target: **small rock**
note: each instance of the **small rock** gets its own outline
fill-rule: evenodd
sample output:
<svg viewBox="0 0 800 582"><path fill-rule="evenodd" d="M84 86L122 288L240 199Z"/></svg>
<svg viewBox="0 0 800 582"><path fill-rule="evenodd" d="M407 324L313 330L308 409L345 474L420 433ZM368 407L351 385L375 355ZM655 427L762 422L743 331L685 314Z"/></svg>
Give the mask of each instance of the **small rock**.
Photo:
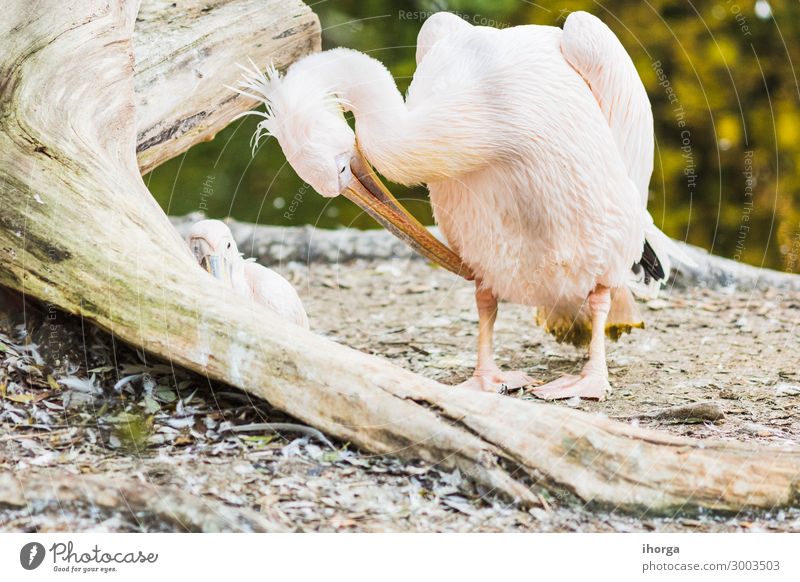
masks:
<svg viewBox="0 0 800 582"><path fill-rule="evenodd" d="M245 475L253 473L255 470L251 463L247 462L239 462L234 464L232 468L235 473L239 475Z"/></svg>
<svg viewBox="0 0 800 582"><path fill-rule="evenodd" d="M779 432L766 426L753 422L749 422L742 425L742 429L746 432L754 436L765 437L775 436Z"/></svg>
<svg viewBox="0 0 800 582"><path fill-rule="evenodd" d="M646 304L649 309L657 311L657 310L661 310L669 306L669 304L666 300L662 299L653 299Z"/></svg>
<svg viewBox="0 0 800 582"><path fill-rule="evenodd" d="M393 276L398 277L402 275L402 271L395 265L391 263L382 263L375 268L376 273L384 274L388 274Z"/></svg>
<svg viewBox="0 0 800 582"><path fill-rule="evenodd" d="M793 396L800 395L800 385L787 383L785 382L781 382L775 385L775 392L776 396Z"/></svg>
<svg viewBox="0 0 800 582"><path fill-rule="evenodd" d="M573 397L566 401L566 405L570 407L576 407L580 406L581 402L581 398L578 396L573 396Z"/></svg>
<svg viewBox="0 0 800 582"><path fill-rule="evenodd" d="M469 368L473 366L472 359L465 356L457 356L446 356L440 357L430 362L430 366L435 368L442 369Z"/></svg>

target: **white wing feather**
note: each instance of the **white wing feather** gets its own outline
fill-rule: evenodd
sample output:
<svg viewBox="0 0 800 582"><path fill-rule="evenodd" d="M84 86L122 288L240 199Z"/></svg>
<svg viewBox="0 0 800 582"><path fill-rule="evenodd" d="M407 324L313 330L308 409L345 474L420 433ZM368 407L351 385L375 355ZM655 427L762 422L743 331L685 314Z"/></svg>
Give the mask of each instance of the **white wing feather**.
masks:
<svg viewBox="0 0 800 582"><path fill-rule="evenodd" d="M647 209L648 189L653 169L654 153L654 126L651 105L644 86L628 53L613 32L599 19L585 12L573 12L565 21L560 48L566 60L583 78L589 86L608 122L620 155L625 163L629 177L639 191L646 222L645 237L657 256L668 279L673 259L685 264L693 263L655 224ZM645 282L642 276L634 276L630 286L640 297L651 298L657 294L661 281Z"/></svg>
<svg viewBox="0 0 800 582"><path fill-rule="evenodd" d="M459 16L446 12L439 12L426 19L418 34L417 40L416 57L416 63L418 67L429 51L438 41L447 36L456 32L473 27Z"/></svg>
<svg viewBox="0 0 800 582"><path fill-rule="evenodd" d="M565 58L580 75L585 79L607 119L619 151L628 170L628 174L640 193L646 209L649 182L653 171L654 143L653 117L649 98L633 63L627 52L616 36L601 20L585 12L574 12L567 18L563 30L561 49Z"/></svg>
<svg viewBox="0 0 800 582"><path fill-rule="evenodd" d="M246 281L251 290L254 301L269 308L285 319L307 329L309 328L308 318L301 300L293 286L283 277L276 272L257 263L248 261L244 266Z"/></svg>

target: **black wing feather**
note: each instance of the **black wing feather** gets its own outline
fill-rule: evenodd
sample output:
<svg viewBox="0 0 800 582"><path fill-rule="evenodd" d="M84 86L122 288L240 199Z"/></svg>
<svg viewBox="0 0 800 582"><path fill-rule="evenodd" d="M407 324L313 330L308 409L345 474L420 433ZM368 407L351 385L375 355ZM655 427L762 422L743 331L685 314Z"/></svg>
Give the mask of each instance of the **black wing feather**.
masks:
<svg viewBox="0 0 800 582"><path fill-rule="evenodd" d="M642 256L638 263L633 265L633 269L634 273L639 273L642 268L645 273L645 283L648 283L652 279L660 281L665 279L665 273L662 265L650 244L645 239Z"/></svg>

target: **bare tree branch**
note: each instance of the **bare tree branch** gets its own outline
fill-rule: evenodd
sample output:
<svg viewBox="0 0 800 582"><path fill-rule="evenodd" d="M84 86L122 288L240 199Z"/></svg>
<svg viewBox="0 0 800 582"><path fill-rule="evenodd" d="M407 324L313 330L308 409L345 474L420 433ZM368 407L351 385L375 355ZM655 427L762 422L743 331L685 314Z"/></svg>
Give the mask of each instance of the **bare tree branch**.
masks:
<svg viewBox="0 0 800 582"><path fill-rule="evenodd" d="M232 92L224 85L233 85L241 75L236 63L247 64L249 59L262 64L271 62L282 69L304 54L320 50L320 28L317 16L299 0L184 0L180 2L157 0L143 0L138 14L134 33L137 149L139 164L143 174L199 142L210 140L239 112L255 107L255 102Z"/></svg>

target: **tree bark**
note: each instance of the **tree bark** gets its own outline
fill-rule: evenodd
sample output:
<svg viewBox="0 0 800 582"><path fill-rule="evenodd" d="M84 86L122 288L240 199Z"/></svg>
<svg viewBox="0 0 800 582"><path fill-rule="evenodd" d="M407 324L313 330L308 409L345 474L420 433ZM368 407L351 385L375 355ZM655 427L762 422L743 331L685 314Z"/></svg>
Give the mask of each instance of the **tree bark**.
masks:
<svg viewBox="0 0 800 582"><path fill-rule="evenodd" d="M299 0L144 0L138 13L134 33L137 151L140 169L144 173L186 150L195 143L212 139L237 113L254 107L256 102L226 89L225 85L233 85L241 75L237 63L245 65L249 59L264 64L271 62L281 70L306 53L320 50L320 26L316 15Z"/></svg>
<svg viewBox="0 0 800 582"><path fill-rule="evenodd" d="M486 487L527 504L538 503L539 495L547 493L632 511L663 512L701 507L737 511L746 507L796 506L800 489L800 451L673 437L562 407L526 402L497 395L454 390L281 321L259 305L244 305L201 270L142 182L136 157L137 125L132 38L137 4L102 0L51 1L38 4L34 15L25 0L11 0L0 35L0 283L91 320L121 339L178 364L241 388L315 427L369 451L417 458L459 469ZM229 108L205 108L208 127L220 127L233 112L250 104L232 100ZM231 62L245 58L251 47L228 48ZM189 96L194 88L187 80L169 90ZM197 138L189 131L180 148Z"/></svg>
<svg viewBox="0 0 800 582"><path fill-rule="evenodd" d="M128 515L131 521L138 522L155 518L181 531L210 533L229 532L279 533L290 531L282 524L268 519L251 509L232 507L214 499L198 497L172 487L157 486L134 479L116 478L112 480L92 475L69 475L59 476L42 470L24 473L0 473L0 505L17 508L36 507L39 513L49 507L62 513L69 507L89 506L94 512L98 508Z"/></svg>

